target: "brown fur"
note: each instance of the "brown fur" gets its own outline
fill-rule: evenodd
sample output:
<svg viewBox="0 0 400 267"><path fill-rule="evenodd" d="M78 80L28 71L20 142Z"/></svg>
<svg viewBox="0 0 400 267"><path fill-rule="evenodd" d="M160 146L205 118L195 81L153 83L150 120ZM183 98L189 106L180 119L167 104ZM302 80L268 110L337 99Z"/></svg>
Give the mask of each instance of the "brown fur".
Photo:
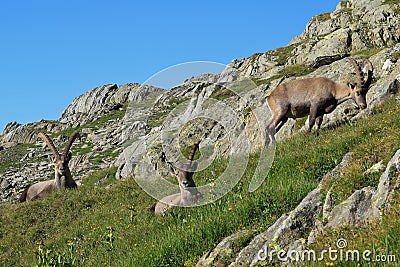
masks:
<svg viewBox="0 0 400 267"><path fill-rule="evenodd" d="M42 139L47 145L54 154L54 158L55 178L54 180L45 181L34 184L25 189L21 195L19 199L20 202L28 201L32 201L39 198L44 198L51 194L53 191L58 190L65 188L77 188L77 185L73 179L68 165L71 158L71 155L69 151L73 143L76 138L80 137L79 133L75 132L75 133L71 135L62 154L61 155L55 147L53 142L47 134L41 133L38 134L38 137Z"/></svg>
<svg viewBox="0 0 400 267"><path fill-rule="evenodd" d="M154 202L154 203L149 209L149 210L151 213L155 213L155 209L158 202Z"/></svg>
<svg viewBox="0 0 400 267"><path fill-rule="evenodd" d="M29 187L27 187L27 189L26 187L19 198L19 202L25 202L26 200L27 194Z"/></svg>
<svg viewBox="0 0 400 267"><path fill-rule="evenodd" d="M200 144L194 144L192 147L187 160L183 167L184 168L176 168L175 172L178 180L179 186L181 192L176 194L170 195L163 198L159 201L154 204L149 210L156 215L164 215L165 211L172 208L180 206L190 206L200 198L202 197L201 193L199 192L193 179L193 175L196 168L197 167L192 165L192 161L197 150Z"/></svg>
<svg viewBox="0 0 400 267"><path fill-rule="evenodd" d="M330 79L322 77L297 80L292 81L282 84L275 88L267 98L268 105L272 113L272 117L267 127L267 132L271 141L275 141L274 135L286 122L290 118L299 118L309 115L309 126L308 130L310 133L312 128L316 123L316 129L315 134L317 135L324 116L322 115L330 113L340 104L350 99L354 100L360 108L364 109L367 105L366 100L366 94L372 80L373 68L372 64L368 59L368 68L367 77L363 79L361 69L358 64L354 59L350 59L356 71L357 77L357 82L355 85L351 84L345 85L338 84Z"/></svg>

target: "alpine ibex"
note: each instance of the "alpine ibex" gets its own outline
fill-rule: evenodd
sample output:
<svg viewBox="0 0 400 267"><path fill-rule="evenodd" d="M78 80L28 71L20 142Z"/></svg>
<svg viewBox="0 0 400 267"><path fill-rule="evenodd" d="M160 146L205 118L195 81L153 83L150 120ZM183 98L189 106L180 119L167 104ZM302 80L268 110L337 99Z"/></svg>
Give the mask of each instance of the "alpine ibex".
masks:
<svg viewBox="0 0 400 267"><path fill-rule="evenodd" d="M272 117L267 127L267 132L271 141L275 141L273 130L277 133L289 118L299 118L309 115L309 126L308 131L310 132L315 123L316 127L315 135L317 135L323 120L323 115L330 113L340 104L350 99L354 100L360 109L365 109L367 105L366 100L366 94L372 81L373 71L373 64L368 60L368 68L367 73L363 74L359 65L352 57L350 60L354 66L357 78L356 83L344 85L338 84L330 79L322 77L297 80L292 81L282 84L275 88L267 98L268 105L272 113Z"/></svg>
<svg viewBox="0 0 400 267"><path fill-rule="evenodd" d="M180 206L189 206L196 202L200 198L202 197L201 193L198 190L192 177L195 171L196 167L192 163L195 154L200 144L194 144L192 147L187 160L182 169L181 168L177 168L174 170L178 180L180 191L180 193L175 194L167 196L158 201L149 209L157 215L164 215L165 211L172 208Z"/></svg>
<svg viewBox="0 0 400 267"><path fill-rule="evenodd" d="M50 137L44 133L39 133L38 136L40 138L44 141L53 153L54 156L55 178L54 180L45 181L34 184L25 189L19 198L19 202L30 201L40 198L44 198L51 194L53 191L65 188L76 188L77 185L73 179L68 165L71 158L71 154L70 149L72 145L76 138L80 137L79 133L75 132L70 136L68 141L64 149L62 154L59 153Z"/></svg>

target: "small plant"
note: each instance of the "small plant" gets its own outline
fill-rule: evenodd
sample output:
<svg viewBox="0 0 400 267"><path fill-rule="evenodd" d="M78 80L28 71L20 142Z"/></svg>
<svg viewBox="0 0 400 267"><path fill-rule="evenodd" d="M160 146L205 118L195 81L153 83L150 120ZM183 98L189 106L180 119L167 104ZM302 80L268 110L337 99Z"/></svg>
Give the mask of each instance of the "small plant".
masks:
<svg viewBox="0 0 400 267"><path fill-rule="evenodd" d="M56 267L67 266L71 267L78 266L82 266L82 262L80 262L78 257L75 254L74 247L74 243L72 240L68 240L67 243L68 249L68 253L64 253L60 254L46 248L43 242L39 242L38 244L37 252L36 250L37 262L36 267Z"/></svg>
<svg viewBox="0 0 400 267"><path fill-rule="evenodd" d="M392 54L393 58L396 58L394 59L399 60L400 58L400 51L398 51Z"/></svg>
<svg viewBox="0 0 400 267"><path fill-rule="evenodd" d="M382 3L385 4L400 4L400 0L386 0Z"/></svg>
<svg viewBox="0 0 400 267"><path fill-rule="evenodd" d="M68 240L67 242L68 250L69 254L68 254L71 266L77 266L79 261L77 257L75 257L74 252L74 242L72 240Z"/></svg>
<svg viewBox="0 0 400 267"><path fill-rule="evenodd" d="M294 77L304 76L314 71L314 69L306 65L302 64L298 65L292 65L288 66L284 69L279 72L280 77L287 76L296 76Z"/></svg>
<svg viewBox="0 0 400 267"><path fill-rule="evenodd" d="M295 49L295 45L289 45L289 46L277 48L277 49L270 51L267 52L267 56L269 57L276 62L278 66L283 66L285 65L292 54L293 50Z"/></svg>
<svg viewBox="0 0 400 267"><path fill-rule="evenodd" d="M212 94L211 93L210 98L214 98L214 99L222 101L223 100L232 97L236 96L236 94L232 91L228 89L225 87L219 86L221 85L216 85L214 90Z"/></svg>
<svg viewBox="0 0 400 267"><path fill-rule="evenodd" d="M112 251L114 248L114 242L115 238L113 233L114 231L114 229L110 226L106 228L107 231L105 235L104 236L103 242L107 247L107 251Z"/></svg>
<svg viewBox="0 0 400 267"><path fill-rule="evenodd" d="M333 179L324 188L323 197L333 185L334 199L343 200L355 190L370 185L376 186L380 173L363 176L363 172L379 161L388 162L399 147L400 141L400 106L393 96L381 106L374 109L369 119L362 119L349 124L342 124L333 129L323 129L318 139L311 135L296 134L278 144L274 161L262 187L249 195L247 189L255 171L260 153L250 154L248 165L238 185L229 193L214 203L193 208L173 209L166 217L158 218L148 212L155 199L146 194L133 179L111 180L113 186L106 188L107 183L95 188L96 182L108 175L113 178L117 168L91 173L82 181L83 185L67 194L60 191L43 200L21 205L0 205L0 266L183 266L194 266L203 255L214 248L222 239L243 229L254 229L254 236L270 227L282 214L294 209L303 198L318 185L325 174L336 166L347 152L354 152L354 157L340 180ZM335 242L339 236L353 242L352 247L371 250L370 244L375 243L377 249L388 249L390 254L400 255L398 238L400 231L400 193L396 191L395 202L390 205L394 208L386 210L382 221L364 229L356 229L354 235L348 229L340 230L336 235L322 236L316 246L320 248L328 248L327 240ZM209 167L194 174L194 179L198 185L212 184L227 168L230 159L218 158L211 163ZM233 243L233 257L249 242L244 238ZM42 240L46 245L40 244L40 250L34 242ZM222 260L228 263L233 259L229 256ZM393 171L393 175L397 178L399 174Z"/></svg>
<svg viewBox="0 0 400 267"><path fill-rule="evenodd" d="M315 70L309 66L302 64L299 65L290 65L283 69L279 71L279 73L267 79L252 79L254 83L258 86L262 85L263 84L268 84L275 80L279 79L285 76L291 76L298 77L307 75L313 72Z"/></svg>
<svg viewBox="0 0 400 267"><path fill-rule="evenodd" d="M33 147L33 145L27 144L19 144L13 147L0 151L0 174L3 173L11 168L19 168L23 166L23 162L19 161L28 153L28 149Z"/></svg>
<svg viewBox="0 0 400 267"><path fill-rule="evenodd" d="M326 12L326 13L321 14L313 17L311 23L318 22L323 22L328 20L331 19L331 14L330 12Z"/></svg>
<svg viewBox="0 0 400 267"><path fill-rule="evenodd" d="M373 47L371 44L371 47L361 50L350 53L354 56L360 56L367 59L380 52L385 48L379 47Z"/></svg>
<svg viewBox="0 0 400 267"><path fill-rule="evenodd" d="M38 248L36 253L38 262L37 263L36 267L42 267L53 266L55 263L55 257L52 257L55 255L52 255L52 251L44 248L44 245L41 241L39 244L38 242Z"/></svg>

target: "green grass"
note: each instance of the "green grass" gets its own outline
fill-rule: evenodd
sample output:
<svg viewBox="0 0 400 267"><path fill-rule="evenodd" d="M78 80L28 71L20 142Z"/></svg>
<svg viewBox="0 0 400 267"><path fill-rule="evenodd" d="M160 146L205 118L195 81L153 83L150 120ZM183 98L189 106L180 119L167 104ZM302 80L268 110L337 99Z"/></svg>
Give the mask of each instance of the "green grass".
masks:
<svg viewBox="0 0 400 267"><path fill-rule="evenodd" d="M291 65L279 72L279 75L283 76L287 75L292 76L296 76L296 77L300 76L304 76L314 71L314 69L306 65L302 64L298 65Z"/></svg>
<svg viewBox="0 0 400 267"><path fill-rule="evenodd" d="M400 51L396 52L391 55L397 60L399 60L400 58Z"/></svg>
<svg viewBox="0 0 400 267"><path fill-rule="evenodd" d="M118 110L113 110L103 116L102 117L91 122L86 123L83 125L76 127L67 129L59 132L55 134L50 134L50 138L55 138L61 135L65 135L68 136L72 135L75 131L80 131L85 128L89 128L93 130L97 130L103 127L108 125L110 121L118 120L123 119L124 116L127 108L127 104L120 109Z"/></svg>
<svg viewBox="0 0 400 267"><path fill-rule="evenodd" d="M312 22L312 23L317 21L322 22L326 21L330 19L331 19L331 13L329 12L325 12L327 13L323 13L313 17Z"/></svg>
<svg viewBox="0 0 400 267"><path fill-rule="evenodd" d="M18 144L10 148L0 151L0 174L3 173L11 168L19 168L23 166L25 162L21 162L20 160L28 153L27 149L33 147L33 145L29 144Z"/></svg>
<svg viewBox="0 0 400 267"><path fill-rule="evenodd" d="M250 59L251 63L253 63L259 59L259 57L264 53L257 53L253 54L251 57L250 55L249 61Z"/></svg>
<svg viewBox="0 0 400 267"><path fill-rule="evenodd" d="M382 2L384 3L382 4L400 4L400 0L386 0Z"/></svg>
<svg viewBox="0 0 400 267"><path fill-rule="evenodd" d="M151 113L148 118L146 124L147 122L148 133L153 128L161 126L167 117L171 112L173 110L179 105L190 99L188 98L170 98L167 103L163 103L159 102L152 108Z"/></svg>
<svg viewBox="0 0 400 267"><path fill-rule="evenodd" d="M276 56L278 57L276 60L278 66L282 66L286 64L288 60L292 55L292 53L296 46L294 45L288 45L290 46L281 47L267 52L267 55L270 56Z"/></svg>
<svg viewBox="0 0 400 267"><path fill-rule="evenodd" d="M352 228L348 227L342 227L337 229L324 232L316 241L312 248L316 251L329 248L336 249L336 243L338 239L343 238L347 240L347 250L358 250L360 253L360 262L352 261L335 261L333 266L399 266L400 252L400 242L398 237L400 232L400 194L397 192L391 204L393 207L385 212L386 216L380 221L379 220L366 225ZM367 250L371 251L371 255L369 257L374 260L376 256L380 257L384 256L386 260L385 262L373 262L362 260L362 253Z"/></svg>
<svg viewBox="0 0 400 267"><path fill-rule="evenodd" d="M288 45L290 46L281 47L268 51L265 53L267 58L271 58L271 60L275 61L278 66L282 66L286 65L288 60L292 55L292 53L296 46L294 45ZM212 97L218 100L222 100L224 99L235 95L234 93L224 88L223 89L219 88L222 90L216 90L211 97ZM257 60L258 60L261 55L263 55L263 53L257 53L255 54L254 54L249 58L252 63ZM254 82L258 85L270 82L272 80L270 79L266 80L254 80ZM281 74L279 74L273 79L277 79L285 75L285 73ZM288 68L294 68L289 66ZM285 70L282 71L285 72Z"/></svg>
<svg viewBox="0 0 400 267"><path fill-rule="evenodd" d="M273 81L274 80L279 79L285 76L293 76L298 77L307 75L313 72L315 70L309 66L303 64L297 65L298 64L294 65L290 65L283 69L279 71L279 73L267 79L253 79L254 83L258 86L262 84L267 84Z"/></svg>
<svg viewBox="0 0 400 267"><path fill-rule="evenodd" d="M100 169L99 165L105 162L111 162L116 158L117 158L121 151L117 149L109 149L97 153L93 155L89 158L90 163L94 164L93 165L92 169L98 170Z"/></svg>
<svg viewBox="0 0 400 267"><path fill-rule="evenodd" d="M214 90L210 97L211 98L221 101L228 98L232 97L237 96L236 93L230 90L225 87L219 86L221 85L216 85Z"/></svg>
<svg viewBox="0 0 400 267"><path fill-rule="evenodd" d="M263 185L256 191L251 194L247 193L248 185L257 164L258 154L252 154L247 168L241 180L233 190L221 199L209 205L193 208L176 208L163 217L155 217L147 210L155 201L136 184L134 178L115 182L107 186L94 187L95 182L101 179L106 175L115 173L116 169L100 171L89 176L77 190L60 191L43 200L30 203L0 206L0 266L33 266L41 261L60 262L68 266L193 266L201 256L214 247L225 237L242 229L251 229L256 234L268 228L282 214L291 210L313 189L319 184L321 177L339 163L345 153L351 151L355 153L354 166L348 169L347 177L342 184L335 184L335 194L346 196L356 189L376 183L376 177L363 177L362 172L380 160L387 162L399 147L400 141L400 108L394 99L390 99L369 118L350 124L341 125L335 129L323 129L318 138L308 134L299 134L278 144L275 159ZM387 218L389 225L384 223L373 226L377 230L373 240L378 244L388 242L392 251L398 251L399 220L398 216ZM206 184L224 171L228 163L226 159L214 160L209 168L194 174L197 185ZM239 240L234 253L244 246L249 239ZM353 238L356 246L361 244L361 239ZM345 229L343 234L350 235L350 229ZM229 263L229 259L224 258L224 263ZM368 233L368 226L363 235ZM337 237L332 234L332 240Z"/></svg>
<svg viewBox="0 0 400 267"><path fill-rule="evenodd" d="M357 55L362 57L366 59L367 59L378 53L384 49L385 48L379 47L372 47L361 50L350 53L353 55L351 56L355 56Z"/></svg>

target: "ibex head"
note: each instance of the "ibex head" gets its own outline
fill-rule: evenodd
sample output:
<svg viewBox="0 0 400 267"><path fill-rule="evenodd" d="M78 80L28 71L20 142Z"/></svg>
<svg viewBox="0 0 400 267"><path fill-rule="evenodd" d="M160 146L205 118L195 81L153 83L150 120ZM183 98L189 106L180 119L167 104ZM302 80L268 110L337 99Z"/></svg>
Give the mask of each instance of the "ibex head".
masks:
<svg viewBox="0 0 400 267"><path fill-rule="evenodd" d="M372 81L373 71L373 67L372 63L368 60L367 59L368 68L367 73L363 74L359 65L352 57L350 60L352 63L355 69L357 77L357 82L354 84L348 84L351 90L351 96L354 101L355 101L359 108L364 109L367 107L366 99L366 95L370 86Z"/></svg>
<svg viewBox="0 0 400 267"><path fill-rule="evenodd" d="M197 190L196 186L192 177L195 171L196 167L195 165L192 161L197 150L199 146L199 144L194 144L192 147L190 152L188 158L187 162L183 165L183 168L176 168L175 170L175 174L176 174L178 179L179 187L184 190Z"/></svg>
<svg viewBox="0 0 400 267"><path fill-rule="evenodd" d="M43 133L39 133L38 137L42 139L47 145L53 153L54 157L53 164L54 162L55 172L56 178L62 176L70 176L70 171L68 166L69 162L71 159L71 154L70 149L72 145L76 138L80 137L79 133L75 132L70 136L68 141L64 149L62 154L59 153L50 137L47 134Z"/></svg>

